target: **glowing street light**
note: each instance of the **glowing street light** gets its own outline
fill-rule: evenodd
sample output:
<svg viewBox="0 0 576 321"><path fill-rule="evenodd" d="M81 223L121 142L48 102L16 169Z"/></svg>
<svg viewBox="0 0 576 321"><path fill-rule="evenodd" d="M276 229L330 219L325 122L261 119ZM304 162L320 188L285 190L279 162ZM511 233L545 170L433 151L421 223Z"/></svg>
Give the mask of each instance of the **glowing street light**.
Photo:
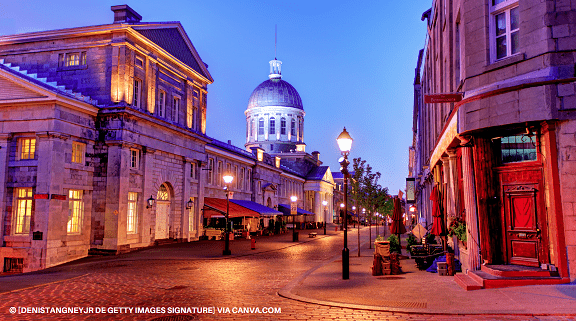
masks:
<svg viewBox="0 0 576 321"><path fill-rule="evenodd" d="M347 246L347 188L349 176L348 167L350 163L347 158L349 154L351 149L352 141L353 141L351 137L344 127L343 132L338 136L337 141L340 150L343 157L340 162L341 167L341 171L344 177L344 235L344 247L342 251L342 279L349 279L349 250Z"/></svg>
<svg viewBox="0 0 576 321"><path fill-rule="evenodd" d="M226 198L227 202L227 206L225 222L226 226L225 227L225 247L223 251L223 255L231 255L231 252L229 246L229 236L230 232L229 227L229 193L230 185L232 182L234 178L233 176L229 174L224 174L223 179L225 184Z"/></svg>

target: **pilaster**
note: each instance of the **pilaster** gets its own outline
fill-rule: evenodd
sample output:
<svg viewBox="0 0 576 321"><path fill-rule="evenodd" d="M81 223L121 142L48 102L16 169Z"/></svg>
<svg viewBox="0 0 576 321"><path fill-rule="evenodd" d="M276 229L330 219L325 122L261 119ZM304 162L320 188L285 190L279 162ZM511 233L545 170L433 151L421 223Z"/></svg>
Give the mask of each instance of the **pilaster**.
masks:
<svg viewBox="0 0 576 321"><path fill-rule="evenodd" d="M461 141L462 155L463 185L465 198L464 200L466 216L467 234L467 248L469 253L468 258L468 268L473 271L480 269L481 264L480 259L479 236L478 231L478 219L474 178L474 172L472 154L473 154L470 139L469 137L460 137Z"/></svg>

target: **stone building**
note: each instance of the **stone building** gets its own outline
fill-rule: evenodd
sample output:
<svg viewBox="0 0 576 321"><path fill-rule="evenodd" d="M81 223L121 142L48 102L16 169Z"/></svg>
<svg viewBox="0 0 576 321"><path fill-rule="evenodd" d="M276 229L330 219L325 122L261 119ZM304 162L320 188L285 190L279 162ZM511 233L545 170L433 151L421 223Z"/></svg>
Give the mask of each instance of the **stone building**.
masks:
<svg viewBox="0 0 576 321"><path fill-rule="evenodd" d="M498 280L502 284L536 284L569 282L576 280L576 187L574 183L576 176L576 107L575 82L576 31L573 22L576 17L576 4L558 0L491 0L487 1L435 0L422 17L428 27L425 47L419 54L414 85L415 99L411 174L418 182L417 208L419 213L431 222L431 206L430 195L434 186L439 190L448 225L457 218L466 222L467 244L453 240L452 244L464 265L464 271L484 279L484 285L491 283L485 273L497 274L502 270L512 270L511 276L520 276L520 281L505 277ZM543 278L531 278L524 273L527 267Z"/></svg>
<svg viewBox="0 0 576 321"><path fill-rule="evenodd" d="M112 6L115 21L110 24L0 36L0 264L3 272L26 272L45 268L87 256L89 251L119 253L168 241L194 241L203 235L203 209L207 198L224 199L220 180L224 170L235 171L235 198L273 207L286 200L293 193L298 193L301 207L306 207L305 184L310 184L307 176L280 165L280 159L256 147L252 153L216 140L206 135L207 86L214 80L179 22L141 23L142 17L127 5ZM330 184L328 168L316 185Z"/></svg>

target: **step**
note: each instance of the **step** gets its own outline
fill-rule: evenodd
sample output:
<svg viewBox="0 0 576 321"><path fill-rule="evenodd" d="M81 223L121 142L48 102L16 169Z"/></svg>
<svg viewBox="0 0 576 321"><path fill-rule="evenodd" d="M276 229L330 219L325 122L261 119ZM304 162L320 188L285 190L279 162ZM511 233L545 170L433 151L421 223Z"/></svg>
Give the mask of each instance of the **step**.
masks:
<svg viewBox="0 0 576 321"><path fill-rule="evenodd" d="M467 291L482 289L482 285L478 283L468 275L461 273L457 273L454 277L455 282L461 287Z"/></svg>
<svg viewBox="0 0 576 321"><path fill-rule="evenodd" d="M506 277L547 277L556 276L557 272L552 272L535 267L531 267L514 265L482 265L481 270L495 276Z"/></svg>
<svg viewBox="0 0 576 321"><path fill-rule="evenodd" d="M531 276L519 277L506 277L496 276L483 271L472 271L468 273L471 278L478 282L480 279L484 289L485 288L499 288L516 286L537 285L545 285L560 284L567 283L567 279L565 279L558 277L535 277Z"/></svg>

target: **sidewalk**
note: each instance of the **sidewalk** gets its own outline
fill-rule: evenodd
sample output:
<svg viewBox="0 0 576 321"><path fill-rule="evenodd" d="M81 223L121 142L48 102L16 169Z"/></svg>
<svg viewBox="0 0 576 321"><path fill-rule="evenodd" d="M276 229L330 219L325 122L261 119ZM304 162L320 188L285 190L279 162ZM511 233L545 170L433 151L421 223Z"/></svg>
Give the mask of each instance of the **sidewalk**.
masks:
<svg viewBox="0 0 576 321"><path fill-rule="evenodd" d="M425 314L503 314L526 315L572 315L576 317L576 284L530 286L466 291L456 284L453 277L418 270L413 259L401 260L403 275L371 276L371 268L373 261L373 249L369 249L367 244L363 244L360 258L356 254L356 250L350 248L350 280L342 280L342 263L340 255L330 262L313 269L291 282L278 292L280 296L304 302L332 306L383 311Z"/></svg>

